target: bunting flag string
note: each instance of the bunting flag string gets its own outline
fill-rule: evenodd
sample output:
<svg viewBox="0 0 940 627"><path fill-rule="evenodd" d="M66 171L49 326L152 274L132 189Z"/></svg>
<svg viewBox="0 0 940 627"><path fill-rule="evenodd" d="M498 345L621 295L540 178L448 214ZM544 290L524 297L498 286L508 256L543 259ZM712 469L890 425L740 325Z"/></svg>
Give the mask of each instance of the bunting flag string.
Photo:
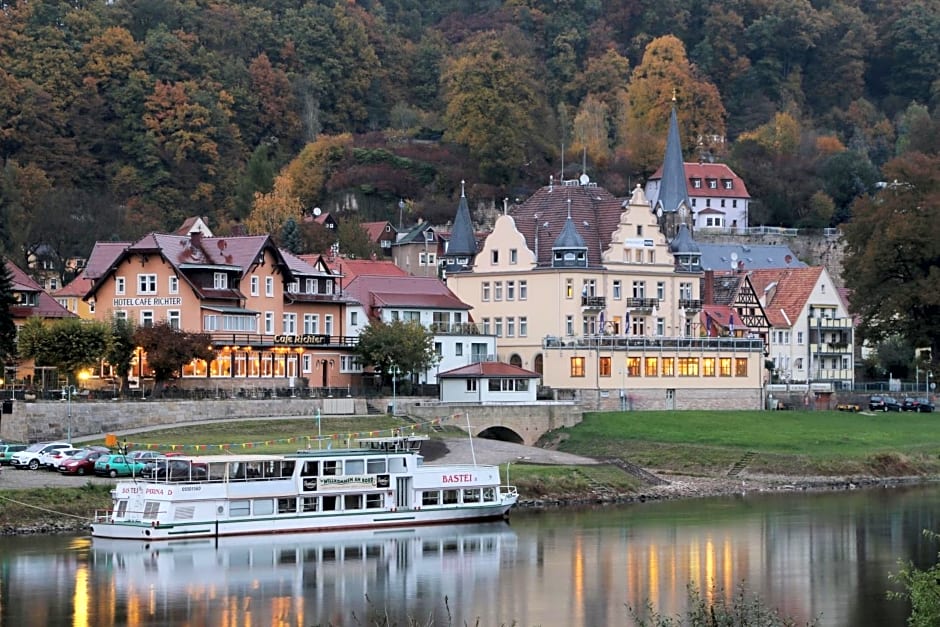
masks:
<svg viewBox="0 0 940 627"><path fill-rule="evenodd" d="M337 440L344 439L348 441L362 437L376 437L401 435L402 430L410 426L411 433L434 426L439 426L445 419L456 420L462 417L459 413L405 426L365 432L356 432L324 434L318 437L306 435L252 442L208 444L183 444L124 441L124 445L131 449L178 451L205 451L212 450L229 451L233 449L252 449L304 442L307 448L311 448L311 444L318 441Z"/></svg>

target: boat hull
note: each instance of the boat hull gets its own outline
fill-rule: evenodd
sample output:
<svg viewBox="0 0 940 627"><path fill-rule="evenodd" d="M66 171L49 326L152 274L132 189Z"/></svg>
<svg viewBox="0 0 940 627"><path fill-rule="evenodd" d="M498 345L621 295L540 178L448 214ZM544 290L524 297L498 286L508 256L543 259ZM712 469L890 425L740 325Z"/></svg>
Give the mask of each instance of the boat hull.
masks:
<svg viewBox="0 0 940 627"><path fill-rule="evenodd" d="M290 533L307 533L436 525L506 519L515 499L490 505L432 510L424 509L378 512L348 513L341 515L318 515L243 519L169 522L150 521L106 522L96 522L92 524L92 537L149 541Z"/></svg>

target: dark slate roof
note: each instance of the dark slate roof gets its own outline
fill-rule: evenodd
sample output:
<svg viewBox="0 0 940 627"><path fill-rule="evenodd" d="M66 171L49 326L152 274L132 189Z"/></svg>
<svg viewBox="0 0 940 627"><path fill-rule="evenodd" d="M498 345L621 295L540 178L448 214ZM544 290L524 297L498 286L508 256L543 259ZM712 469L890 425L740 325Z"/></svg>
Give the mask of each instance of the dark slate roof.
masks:
<svg viewBox="0 0 940 627"><path fill-rule="evenodd" d="M699 247L701 251L701 264L703 269L721 271L734 269L739 269L744 271L780 268L800 268L807 267L806 263L801 262L788 246L782 245L721 244L699 243Z"/></svg>
<svg viewBox="0 0 940 627"><path fill-rule="evenodd" d="M477 244L467 201L465 196L462 192L457 211L451 231L447 248L447 256L472 256L476 255L478 251Z"/></svg>
<svg viewBox="0 0 940 627"><path fill-rule="evenodd" d="M570 215L566 220L563 229L553 244L552 250L586 250L585 240L580 234Z"/></svg>
<svg viewBox="0 0 940 627"><path fill-rule="evenodd" d="M617 229L623 209L622 200L615 197L604 189L593 184L583 185L566 183L562 185L550 185L541 188L521 204L509 210L517 228L525 238L528 247L535 252L539 266L551 266L553 244L565 226L569 205L566 201L570 198L570 214L587 250L588 265L597 267L602 264L601 255L610 243L613 232Z"/></svg>
<svg viewBox="0 0 940 627"><path fill-rule="evenodd" d="M691 203L688 196L682 151L675 108L673 107L671 113L664 160L662 171L662 179L659 191L659 195L654 204L654 208L662 207L664 213L676 212L682 204L691 209Z"/></svg>
<svg viewBox="0 0 940 627"><path fill-rule="evenodd" d="M688 225L682 222L679 227L678 231L669 246L671 252L678 254L689 254L700 253L700 247L694 240Z"/></svg>

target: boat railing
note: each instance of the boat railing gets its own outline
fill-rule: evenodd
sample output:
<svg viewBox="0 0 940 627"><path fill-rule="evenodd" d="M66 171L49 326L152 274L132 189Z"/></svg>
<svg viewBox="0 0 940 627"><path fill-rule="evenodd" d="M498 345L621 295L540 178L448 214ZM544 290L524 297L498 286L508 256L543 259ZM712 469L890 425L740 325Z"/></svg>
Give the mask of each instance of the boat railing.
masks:
<svg viewBox="0 0 940 627"><path fill-rule="evenodd" d="M514 497L518 498L519 494L517 488L513 485L499 485L499 496L502 498L510 497Z"/></svg>

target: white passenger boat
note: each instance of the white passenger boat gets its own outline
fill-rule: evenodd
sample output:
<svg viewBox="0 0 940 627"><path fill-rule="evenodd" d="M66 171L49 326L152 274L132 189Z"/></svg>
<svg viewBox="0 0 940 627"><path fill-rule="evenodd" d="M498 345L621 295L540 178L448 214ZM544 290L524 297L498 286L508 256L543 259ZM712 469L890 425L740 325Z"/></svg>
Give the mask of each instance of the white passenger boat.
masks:
<svg viewBox="0 0 940 627"><path fill-rule="evenodd" d="M425 464L419 448L426 436L357 439L355 448L303 451L285 455L229 455L167 458L155 461L145 476L119 481L112 493L114 506L106 512L95 515L91 536L146 541L256 534L287 533L382 528L500 519L506 517L519 496L514 486L501 485L498 466Z"/></svg>

